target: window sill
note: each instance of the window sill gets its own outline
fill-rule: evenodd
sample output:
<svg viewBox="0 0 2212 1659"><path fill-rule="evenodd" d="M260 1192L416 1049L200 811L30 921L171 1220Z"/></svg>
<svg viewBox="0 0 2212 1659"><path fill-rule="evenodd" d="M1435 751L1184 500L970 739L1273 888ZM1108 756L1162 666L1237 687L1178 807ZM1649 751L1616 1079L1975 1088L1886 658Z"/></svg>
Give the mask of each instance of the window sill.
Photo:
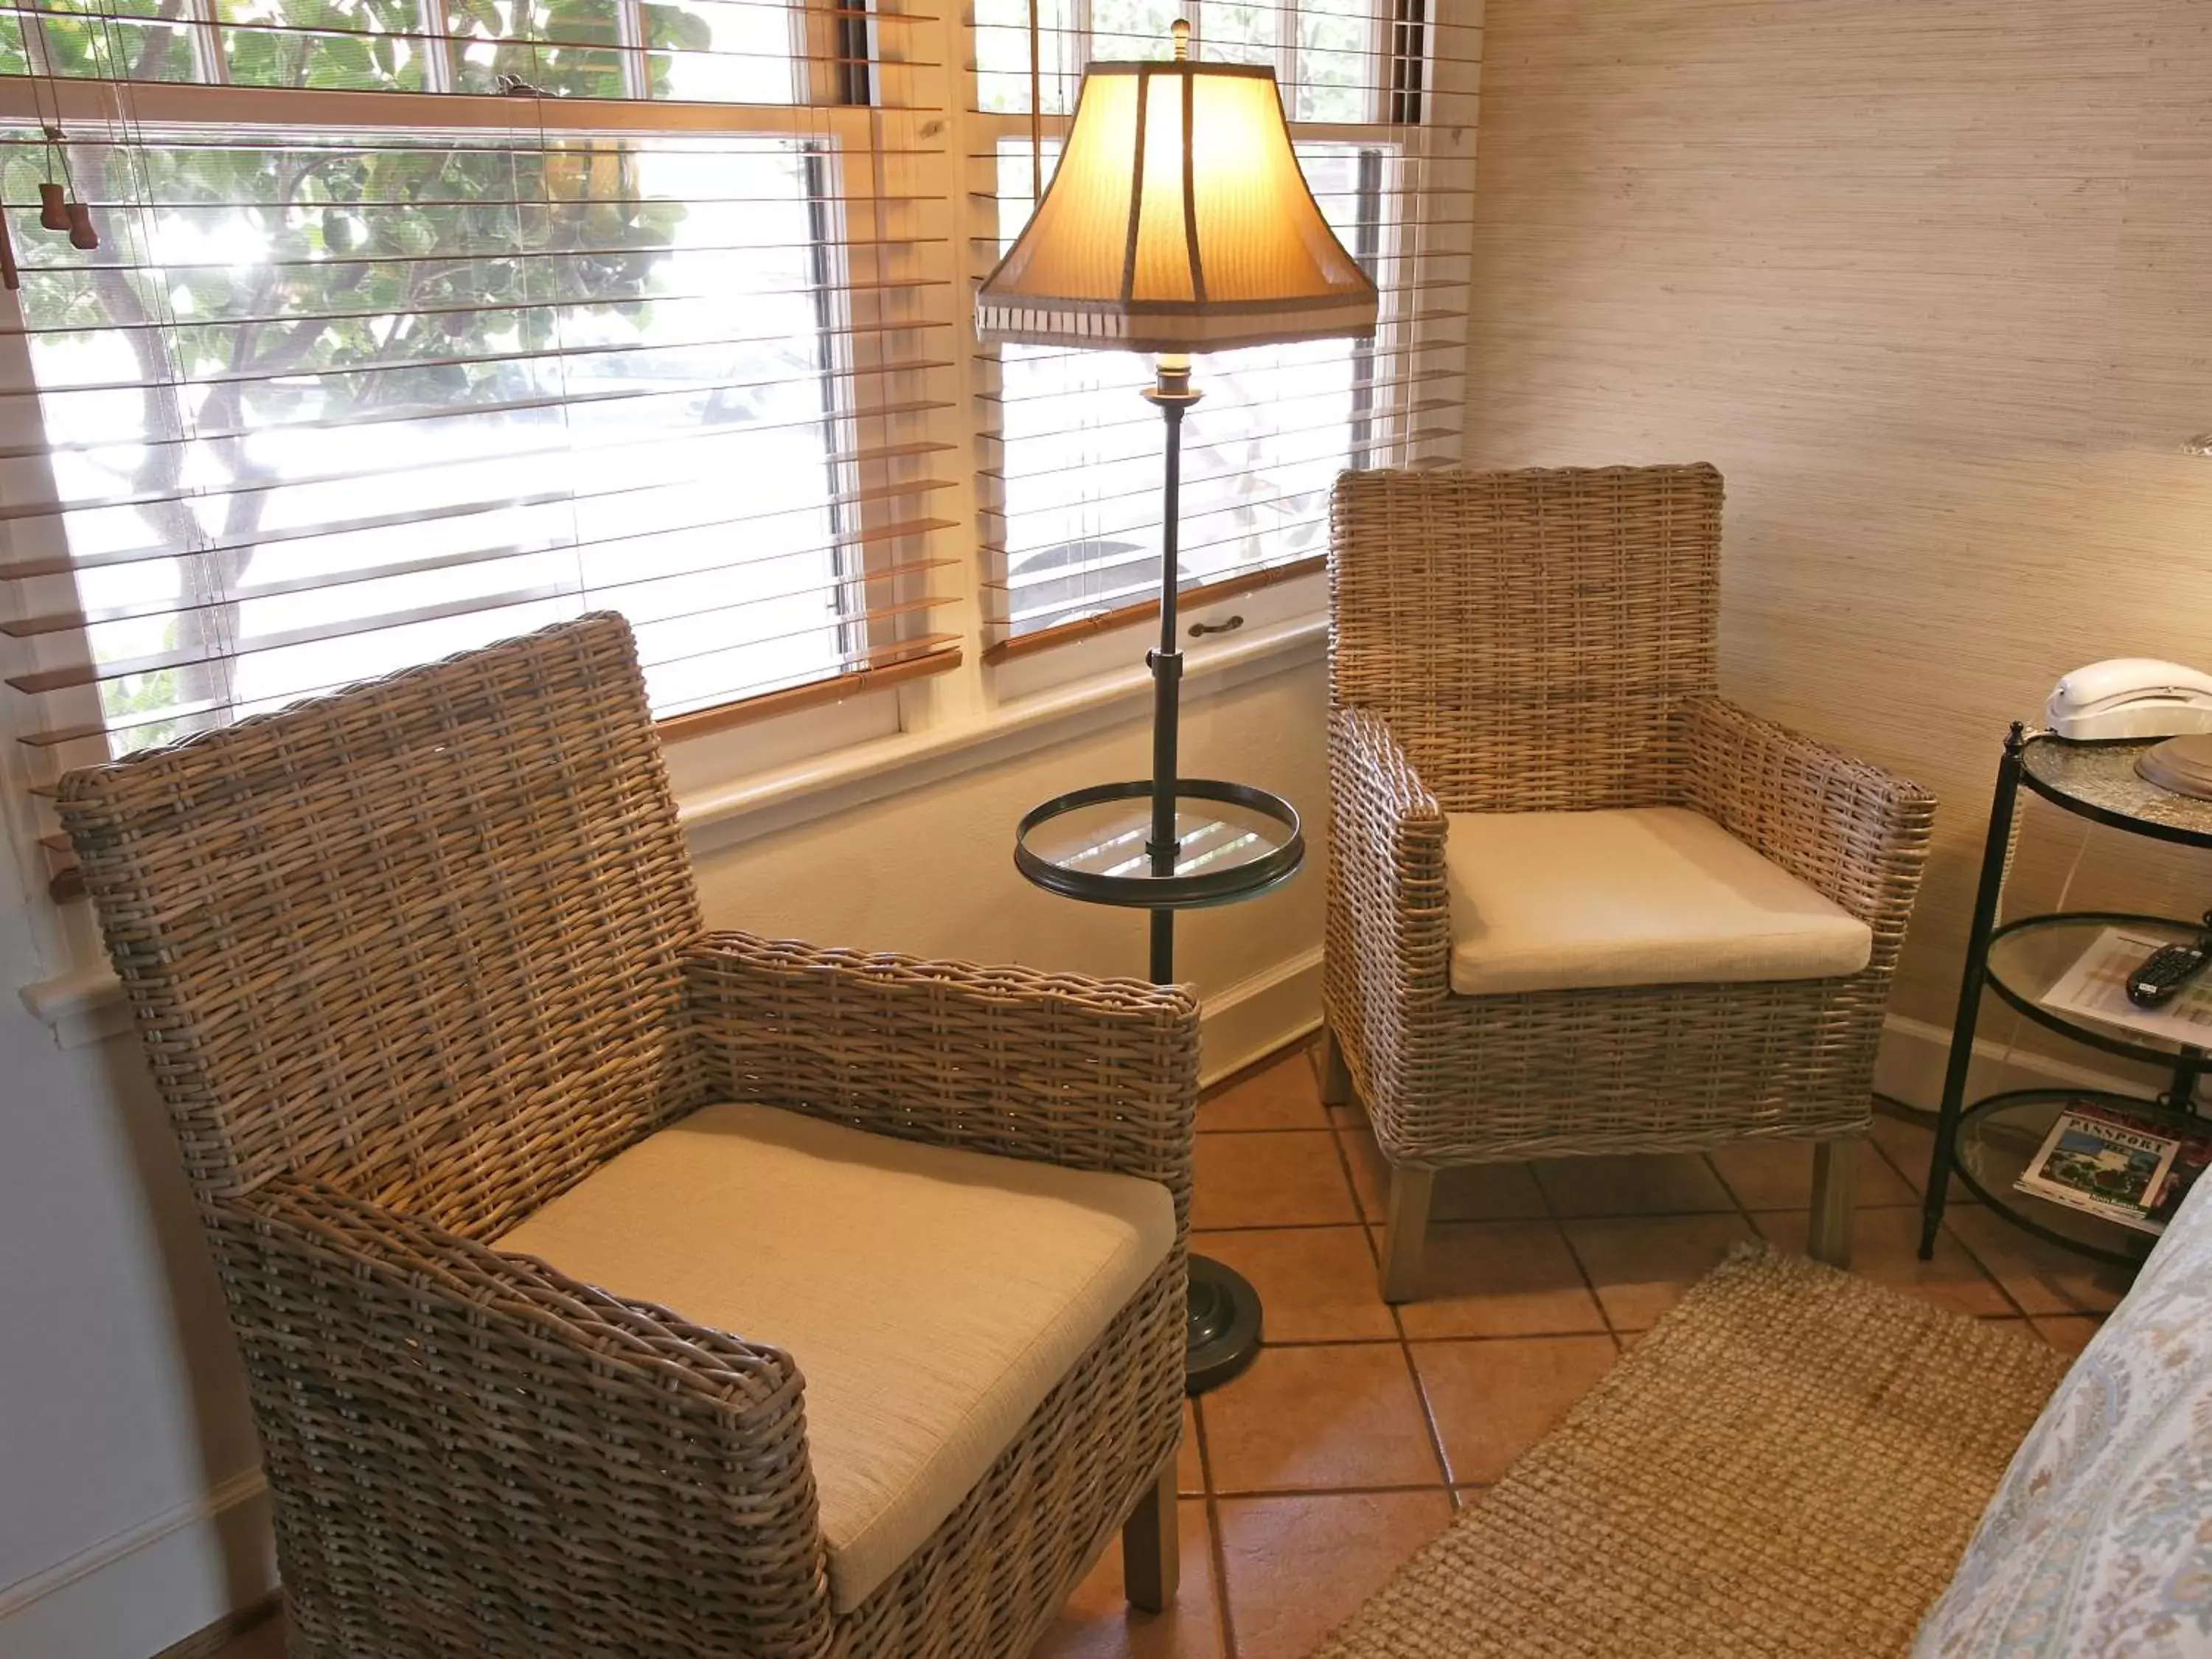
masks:
<svg viewBox="0 0 2212 1659"><path fill-rule="evenodd" d="M939 730L902 733L867 741L724 785L687 790L678 798L678 816L694 854L735 845L1042 748L1085 729L1116 723L1141 710L1152 696L1149 671L1134 666L1003 705L984 718ZM1183 680L1185 696L1218 691L1292 669L1320 656L1326 648L1328 617L1311 614L1188 653ZM128 1030L121 985L105 962L26 985L19 994L26 1009L54 1030L60 1047L76 1048Z"/></svg>

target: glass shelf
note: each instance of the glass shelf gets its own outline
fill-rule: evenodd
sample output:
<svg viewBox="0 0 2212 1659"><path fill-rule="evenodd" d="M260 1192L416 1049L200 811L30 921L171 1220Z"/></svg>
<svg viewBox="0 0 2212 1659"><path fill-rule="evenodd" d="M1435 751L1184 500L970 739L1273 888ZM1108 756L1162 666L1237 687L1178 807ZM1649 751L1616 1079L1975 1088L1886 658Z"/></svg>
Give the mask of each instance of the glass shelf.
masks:
<svg viewBox="0 0 2212 1659"><path fill-rule="evenodd" d="M2015 1225L2045 1240L2110 1263L2131 1267L2138 1264L2157 1242L2154 1237L2018 1190L2014 1184L2039 1149L2058 1113L2071 1103L2093 1101L2142 1118L2147 1125L2203 1127L2204 1121L2141 1099L2086 1091L2030 1090L1991 1096L1966 1108L1959 1122L1954 1169L1963 1183L1981 1200Z"/></svg>
<svg viewBox="0 0 2212 1659"><path fill-rule="evenodd" d="M1297 873L1304 851L1299 817L1286 801L1254 786L1197 779L1178 780L1176 821L1177 845L1172 872L1155 874L1147 852L1152 803L1149 781L1097 785L1042 803L1024 817L1018 831L1015 861L1024 876L1042 888L1090 902L1158 909L1194 908L1233 902L1265 891Z"/></svg>
<svg viewBox="0 0 2212 1659"><path fill-rule="evenodd" d="M2118 927L2155 936L2161 942L2193 942L2204 930L2201 924L2124 913L2063 912L2018 919L1992 932L1985 969L1990 983L2006 1002L2033 1021L2070 1038L2121 1057L2170 1067L2184 1058L2202 1058L2204 1049L2045 1006L2042 999L2106 927Z"/></svg>
<svg viewBox="0 0 2212 1659"><path fill-rule="evenodd" d="M2077 744L2044 732L2027 740L2021 753L2023 779L2036 793L2070 812L2139 834L2188 845L2212 848L2212 800L2175 793L2146 781L2136 770L2136 759L2161 738Z"/></svg>

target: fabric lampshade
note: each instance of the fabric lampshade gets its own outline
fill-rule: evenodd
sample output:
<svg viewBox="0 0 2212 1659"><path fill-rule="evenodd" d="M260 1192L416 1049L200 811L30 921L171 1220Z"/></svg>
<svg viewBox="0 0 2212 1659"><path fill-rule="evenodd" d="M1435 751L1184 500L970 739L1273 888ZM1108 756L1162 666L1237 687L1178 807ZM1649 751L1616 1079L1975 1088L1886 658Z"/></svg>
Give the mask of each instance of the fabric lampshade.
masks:
<svg viewBox="0 0 2212 1659"><path fill-rule="evenodd" d="M1272 69L1178 60L1090 64L1057 171L1024 230L977 295L977 328L981 339L1173 354L1373 332L1378 311L1376 287L1332 234L1297 166Z"/></svg>

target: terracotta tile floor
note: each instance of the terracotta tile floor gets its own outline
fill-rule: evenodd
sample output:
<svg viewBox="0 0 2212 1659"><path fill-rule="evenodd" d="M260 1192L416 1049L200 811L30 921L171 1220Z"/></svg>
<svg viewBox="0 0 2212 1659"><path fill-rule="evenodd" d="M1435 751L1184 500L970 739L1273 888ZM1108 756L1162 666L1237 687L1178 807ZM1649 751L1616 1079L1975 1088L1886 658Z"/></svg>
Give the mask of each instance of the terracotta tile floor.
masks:
<svg viewBox="0 0 2212 1659"><path fill-rule="evenodd" d="M1561 1416L1638 1334L1739 1240L1766 1237L1802 1249L1811 1187L1808 1149L1744 1146L1707 1156L1556 1160L1454 1171L1440 1178L1424 1300L1394 1310L1378 1300L1374 1277L1387 1171L1357 1109L1321 1109L1312 1051L1301 1048L1231 1081L1201 1106L1195 1244L1250 1277L1265 1302L1267 1347L1246 1375L1196 1403L1182 1469L1184 1526L1206 1528L1204 1571L1189 1570L1172 1616L1137 1615L1121 1602L1118 1552L1107 1551L1035 1656L1120 1656L1291 1659L1304 1653ZM2065 1351L2079 1349L2125 1285L2121 1279L1971 1210L1954 1210L1931 1264L1915 1257L1929 1135L1915 1121L1885 1117L1861 1159L1856 1267L1869 1276L1964 1312L2015 1321Z"/></svg>
<svg viewBox="0 0 2212 1659"><path fill-rule="evenodd" d="M1133 1613L1122 1601L1118 1549L1109 1548L1036 1651L1036 1659L1285 1659L1303 1654L1563 1414L1632 1340L1738 1240L1764 1237L1802 1249L1811 1155L1802 1147L1737 1147L1705 1156L1561 1160L1455 1171L1440 1178L1424 1301L1394 1310L1379 1301L1374 1279L1386 1170L1357 1109L1322 1108L1312 1050L1303 1045L1213 1091L1200 1109L1195 1243L1251 1278L1265 1302L1267 1346L1247 1374L1188 1408L1180 1474L1184 1568L1178 1606L1159 1617ZM1855 1270L1960 1312L2016 1322L2068 1352L2078 1350L2126 1285L2123 1277L2039 1243L1968 1206L1952 1211L1932 1263L1914 1255L1929 1134L1916 1121L1884 1115L1862 1158ZM219 1659L277 1659L265 1628L223 1650Z"/></svg>

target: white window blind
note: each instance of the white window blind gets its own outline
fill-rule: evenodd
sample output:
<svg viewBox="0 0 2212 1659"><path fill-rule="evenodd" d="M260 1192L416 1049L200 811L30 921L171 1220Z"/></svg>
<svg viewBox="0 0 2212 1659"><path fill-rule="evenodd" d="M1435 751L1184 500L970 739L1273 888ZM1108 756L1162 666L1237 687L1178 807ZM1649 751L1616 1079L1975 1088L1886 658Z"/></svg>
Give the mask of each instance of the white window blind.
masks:
<svg viewBox="0 0 2212 1659"><path fill-rule="evenodd" d="M941 208L880 136L905 72L873 13L710 0L671 4L333 3L307 29L243 0L191 22L173 0L160 21L128 28L57 8L7 15L0 45L0 191L21 283L0 306L0 547L10 686L34 707L17 725L45 776L592 609L620 609L635 626L655 713L696 722L957 661L938 578L956 556L935 546L954 442L935 422L953 406ZM52 175L90 205L96 250L38 226L36 188Z"/></svg>
<svg viewBox="0 0 2212 1659"><path fill-rule="evenodd" d="M1475 31L1431 27L1399 0L1310 0L1295 6L1229 5L1216 0L1039 0L1034 30L1028 0L978 0L976 104L996 137L988 163L999 234L972 273L978 280L1018 233L1033 204L1036 142L1048 179L1086 61L1166 56L1169 27L1180 15L1191 22L1195 56L1273 65L1308 184L1342 242L1376 281L1382 309L1376 335L1200 356L1193 377L1206 396L1185 421L1180 577L1184 588L1224 592L1310 572L1325 552L1329 486L1346 467L1427 465L1456 456L1470 166L1460 160L1473 118ZM1007 345L985 354L987 430L979 435L977 478L987 564L985 635L993 658L1041 647L1142 610L1158 592L1161 439L1158 416L1136 394L1152 379L1149 360L1130 355Z"/></svg>

